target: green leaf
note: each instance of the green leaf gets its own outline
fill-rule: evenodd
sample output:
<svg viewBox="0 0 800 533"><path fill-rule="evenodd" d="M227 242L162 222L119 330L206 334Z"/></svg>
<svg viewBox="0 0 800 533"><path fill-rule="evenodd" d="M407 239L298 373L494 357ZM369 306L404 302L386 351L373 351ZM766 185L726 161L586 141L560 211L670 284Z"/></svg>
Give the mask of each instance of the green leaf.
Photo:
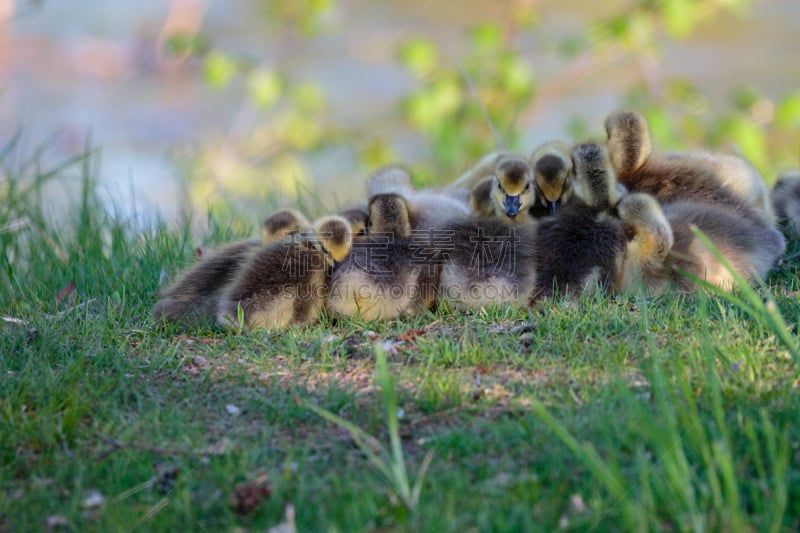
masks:
<svg viewBox="0 0 800 533"><path fill-rule="evenodd" d="M629 23L627 37L629 46L633 47L634 53L642 53L653 47L654 26L652 17L643 14L635 13L629 17Z"/></svg>
<svg viewBox="0 0 800 533"><path fill-rule="evenodd" d="M678 38L685 38L690 34L693 28L695 19L695 7L692 0L668 0L661 3L662 7L662 13L667 31L672 36Z"/></svg>
<svg viewBox="0 0 800 533"><path fill-rule="evenodd" d="M800 126L800 92L797 92L788 96L778 104L775 114L775 122L782 126Z"/></svg>
<svg viewBox="0 0 800 533"><path fill-rule="evenodd" d="M186 34L182 33L177 33L168 36L165 41L165 48L168 54L175 56L195 54L203 54L207 52L209 47L209 40L207 36L201 33L190 33Z"/></svg>
<svg viewBox="0 0 800 533"><path fill-rule="evenodd" d="M438 67L439 58L436 46L431 40L418 38L407 41L401 48L399 54L400 61L417 77L425 77L435 72Z"/></svg>
<svg viewBox="0 0 800 533"><path fill-rule="evenodd" d="M732 100L734 104L739 110L746 111L752 108L752 106L759 100L759 95L754 88L747 86L740 86L735 89L732 96Z"/></svg>
<svg viewBox="0 0 800 533"><path fill-rule="evenodd" d="M314 115L318 114L323 111L326 105L325 95L322 90L317 84L311 83L301 83L292 89L291 94L292 99L297 105L299 112Z"/></svg>
<svg viewBox="0 0 800 533"><path fill-rule="evenodd" d="M757 166L763 169L767 163L767 148L766 137L761 127L749 120L741 118L735 118L728 126L727 132L743 155Z"/></svg>
<svg viewBox="0 0 800 533"><path fill-rule="evenodd" d="M519 98L527 96L532 92L534 79L533 72L528 63L517 57L512 57L503 63L503 82L508 92L514 97Z"/></svg>
<svg viewBox="0 0 800 533"><path fill-rule="evenodd" d="M669 145L672 137L672 128L667 111L663 108L649 108L645 114L650 128L654 143L658 146L661 145Z"/></svg>
<svg viewBox="0 0 800 533"><path fill-rule="evenodd" d="M319 120L315 117L308 117L296 114L291 114L284 123L284 128L283 132L288 143L295 148L302 150L308 150L316 147L322 140L324 132Z"/></svg>
<svg viewBox="0 0 800 533"><path fill-rule="evenodd" d="M237 72L237 67L233 60L228 56L216 50L210 53L206 58L204 66L204 74L207 82L212 88L220 90L227 86Z"/></svg>
<svg viewBox="0 0 800 533"><path fill-rule="evenodd" d="M252 71L249 75L247 81L247 86L250 97L255 104L262 108L270 108L279 98L283 89L282 79L277 73L260 68Z"/></svg>
<svg viewBox="0 0 800 533"><path fill-rule="evenodd" d="M474 28L472 32L472 40L476 48L480 51L490 51L499 48L502 44L502 29L496 24L485 23Z"/></svg>
<svg viewBox="0 0 800 533"><path fill-rule="evenodd" d="M613 39L623 40L628 37L630 30L630 17L625 15L621 15L613 18L606 22L603 26L604 33L607 33L606 37L609 37Z"/></svg>
<svg viewBox="0 0 800 533"><path fill-rule="evenodd" d="M392 149L391 145L381 138L376 136L368 139L365 145L359 151L359 160L366 168L377 168L397 160L397 156Z"/></svg>
<svg viewBox="0 0 800 533"><path fill-rule="evenodd" d="M424 131L435 131L442 128L446 118L458 109L462 101L462 96L459 87L450 79L441 79L410 96L406 101L406 108L410 118L415 125Z"/></svg>

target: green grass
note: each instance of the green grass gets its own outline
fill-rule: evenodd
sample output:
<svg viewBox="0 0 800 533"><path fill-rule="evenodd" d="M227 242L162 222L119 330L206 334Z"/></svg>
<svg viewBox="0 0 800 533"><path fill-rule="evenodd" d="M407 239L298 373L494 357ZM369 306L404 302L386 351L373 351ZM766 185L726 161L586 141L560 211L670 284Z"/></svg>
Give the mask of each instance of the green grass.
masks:
<svg viewBox="0 0 800 533"><path fill-rule="evenodd" d="M170 277L191 262L194 244L186 228L134 229L137 223L106 214L94 191L88 159L70 163L83 166L84 192L66 222L55 224L44 215L36 192L44 182L72 168L42 172L34 161L11 161L5 154L5 177L0 179L0 315L24 322L0 322L0 531L44 530L49 521L75 531L265 530L284 521L286 506L292 504L299 531L549 531L558 530L792 531L800 529L800 375L782 335L745 292L735 294L750 310L711 292L646 299L597 297L553 302L531 311L499 308L468 314L441 310L431 315L383 323L325 320L318 325L277 334L254 331L238 335L201 327L190 330L158 326L150 317L163 269ZM799 261L785 261L757 293L772 298L791 329L787 339L796 343ZM378 380L374 346L385 341L398 342ZM433 455L416 500L411 491L429 455ZM358 427L358 431L319 417L320 408ZM248 502L240 495L265 483L271 488ZM230 237L222 221L211 241ZM377 466L363 446L382 460L390 475ZM103 497L102 505L91 505L94 490ZM392 421L393 401L403 415ZM789 255L800 248L791 241Z"/></svg>

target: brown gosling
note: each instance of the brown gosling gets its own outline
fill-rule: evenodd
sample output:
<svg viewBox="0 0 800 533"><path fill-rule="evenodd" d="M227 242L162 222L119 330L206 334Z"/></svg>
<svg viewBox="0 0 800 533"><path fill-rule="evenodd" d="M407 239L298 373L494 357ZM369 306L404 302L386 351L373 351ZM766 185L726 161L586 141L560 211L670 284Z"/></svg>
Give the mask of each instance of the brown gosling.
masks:
<svg viewBox="0 0 800 533"><path fill-rule="evenodd" d="M199 246L194 253L200 260L190 268L174 283L162 291L161 298L156 304L153 311L154 317L158 320L190 322L204 318L212 318L215 312L219 295L222 289L234 276L249 253L260 246L270 244L296 233L309 230L311 225L303 214L294 209L286 208L277 211L265 219L261 227L261 239L250 239L225 245L215 250Z"/></svg>
<svg viewBox="0 0 800 533"><path fill-rule="evenodd" d="M642 292L653 295L660 294L667 286L673 274L670 267L669 256L672 251L675 240L671 226L660 206L653 196L645 193L630 193L623 196L617 205L617 212L630 238L625 248L621 269L615 283L615 292L634 294Z"/></svg>
<svg viewBox="0 0 800 533"><path fill-rule="evenodd" d="M442 260L438 300L458 309L479 309L489 305L503 304L521 306L529 305L536 282L536 254L534 248L536 229L536 222L532 220L512 224L500 218L457 220L440 228L441 239L436 248Z"/></svg>
<svg viewBox="0 0 800 533"><path fill-rule="evenodd" d="M367 227L369 220L369 212L366 205L359 205L359 206L342 210L336 213L348 221L352 229L354 239L357 239L365 237L367 233Z"/></svg>
<svg viewBox="0 0 800 533"><path fill-rule="evenodd" d="M609 115L606 120L607 144L613 166L621 182L632 192L644 192L654 195L660 203L686 200L724 206L735 210L743 216L764 218L770 223L771 217L770 212L765 212L760 200L753 200L736 192L748 186L742 185L731 186L729 182L745 180L756 184L751 174L742 169L746 163L734 165L730 160L721 157L686 154L653 154L649 129L646 119L639 113L632 111L617 111Z"/></svg>
<svg viewBox="0 0 800 533"><path fill-rule="evenodd" d="M592 142L586 142L575 147L572 154L574 169L574 175L573 194L577 202L601 211L610 209L616 206L621 196L620 189L617 185L617 175L608 149L600 144Z"/></svg>
<svg viewBox="0 0 800 533"><path fill-rule="evenodd" d="M257 250L249 256L234 278L225 288L220 298L216 314L219 325L236 328L242 326L255 328L278 329L291 325L304 325L318 318L325 305L329 278L335 263L346 258L352 246L352 229L348 221L339 216L328 216L320 219L314 223L312 232L297 235Z"/></svg>
<svg viewBox="0 0 800 533"><path fill-rule="evenodd" d="M287 236L299 233L303 231L307 231L311 228L311 224L305 216L297 210L292 208L285 208L277 211L265 219L261 228L261 242L266 245L280 240Z"/></svg>
<svg viewBox="0 0 800 533"><path fill-rule="evenodd" d="M172 322L182 322L188 324L205 320L213 320L219 297L225 285L235 277L236 273L248 256L253 250L258 249L261 244L259 240L246 240L225 245L215 250L205 251L199 260L189 268L173 283L161 291L161 297L154 307L153 312L154 319Z"/></svg>
<svg viewBox="0 0 800 533"><path fill-rule="evenodd" d="M742 157L735 155L712 153L705 151L692 152L668 153L664 156L670 159L679 159L694 160L711 168L716 174L722 186L732 191L748 205L755 208L771 222L775 222L775 215L771 205L769 191L763 177L752 164Z"/></svg>
<svg viewBox="0 0 800 533"><path fill-rule="evenodd" d="M303 214L296 210L291 208L284 208L273 213L264 220L261 226L261 239L250 239L247 242L254 246L261 244L269 244L280 240L287 236L311 229L311 224ZM195 258L202 258L214 253L214 249L202 246L195 248Z"/></svg>
<svg viewBox="0 0 800 533"><path fill-rule="evenodd" d="M611 292L622 268L624 252L628 237L621 222L610 213L618 203L619 190L616 185L616 176L610 162L606 148L596 143L584 143L575 147L572 156L574 166L573 201L559 208L555 216L538 219L535 244L537 272L537 285L533 301L560 294L573 295L581 293L592 293L599 288Z"/></svg>
<svg viewBox="0 0 800 533"><path fill-rule="evenodd" d="M331 287L328 299L328 309L336 315L360 318L364 320L392 319L404 315L421 313L433 305L437 288L439 269L428 245L429 233L414 233L409 202L400 194L380 194L371 198L369 206L370 215L367 238L355 243L346 261L336 267L331 278Z"/></svg>
<svg viewBox="0 0 800 533"><path fill-rule="evenodd" d="M694 235L691 229L694 225L704 233L738 273L750 281L763 279L773 267L785 248L785 240L782 234L770 223L762 219L750 219L724 206L688 201L679 201L662 205L663 212L672 227L674 242L670 256L673 268L685 271L712 284L727 290L734 286L734 278L722 264ZM685 289L691 288L693 282L680 277L677 284Z"/></svg>
<svg viewBox="0 0 800 533"><path fill-rule="evenodd" d="M684 291L694 288L693 280L682 275L684 272L726 290L733 288L735 278L692 232L692 227L696 227L707 236L736 272L750 281L764 278L784 250L785 242L780 232L766 222L753 221L721 206L689 201L680 201L659 205L652 196L642 193L631 193L622 198L617 207L619 217L633 235L627 247L622 270L617 287L619 292L635 292L642 289L651 294L659 294L671 280Z"/></svg>

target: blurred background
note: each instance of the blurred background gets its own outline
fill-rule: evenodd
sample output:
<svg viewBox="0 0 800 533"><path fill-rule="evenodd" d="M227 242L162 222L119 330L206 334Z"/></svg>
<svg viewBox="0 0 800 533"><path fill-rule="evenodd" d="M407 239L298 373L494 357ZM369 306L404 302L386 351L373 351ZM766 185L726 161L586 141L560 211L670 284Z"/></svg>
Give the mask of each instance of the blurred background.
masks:
<svg viewBox="0 0 800 533"><path fill-rule="evenodd" d="M603 118L610 110L628 105L647 114L658 150L707 148L740 153L752 161L770 184L781 170L800 165L800 3L796 0L506 0L417 1L413 0L237 0L140 0L136 2L67 0L0 0L0 144L16 143L43 165L55 165L91 147L99 155L92 170L114 208L155 213L172 225L187 216L202 222L209 212L254 223L279 206L297 204L312 214L364 200L364 178L378 165L397 160L412 168L417 185L445 184L498 144L526 153L545 140L603 138ZM47 200L56 215L79 189L81 168L74 168L47 189ZM496 133L488 125L477 99L485 106Z"/></svg>

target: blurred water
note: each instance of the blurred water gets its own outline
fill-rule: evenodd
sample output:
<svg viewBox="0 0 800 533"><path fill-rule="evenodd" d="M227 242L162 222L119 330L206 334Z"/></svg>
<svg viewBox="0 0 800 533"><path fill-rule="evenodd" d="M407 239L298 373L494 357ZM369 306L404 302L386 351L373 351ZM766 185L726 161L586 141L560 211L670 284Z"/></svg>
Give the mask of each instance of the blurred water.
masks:
<svg viewBox="0 0 800 533"><path fill-rule="evenodd" d="M54 161L81 150L88 134L103 151L99 178L122 204L129 203L132 189L139 206L159 210L168 221L176 218L184 201L171 154L176 147L203 147L244 134L252 124L240 117L245 98L241 88L232 87L220 93L210 90L200 75L200 65L191 62L175 69L165 68L157 62L154 43L174 2L163 1L113 2L70 0L45 0L37 5L17 0L14 15L0 34L0 139L8 139L20 125L33 145L59 132L59 143L49 155ZM484 20L508 17L507 3L482 0L459 2L342 0L328 21L332 29L316 39L287 41L269 22L257 0L230 2L178 1L203 8L202 29L221 49L255 58L265 64L288 69L293 79L306 79L321 84L334 104L331 121L369 131L389 140L401 158L409 162L425 161L428 156L421 138L398 123L396 109L399 99L413 89L415 82L393 58L398 43L411 36L428 36L439 42L456 62L465 44L467 28ZM768 0L758 3L746 20L728 14L704 26L692 39L664 47L663 75L689 75L709 97L712 105L724 101L735 86L751 84L768 97L778 97L800 87L800 71L797 55L800 3L796 0ZM636 74L634 64L622 60L561 88L555 96L523 114L520 122L528 146L556 137L565 137L568 120L577 114L599 128L604 115L617 105L620 94ZM352 150L331 150L307 159L316 181L335 187L341 200L359 199L362 188ZM608 3L571 0L541 3L542 26L552 35L567 35L580 31L587 21L614 10ZM562 75L566 65L541 51L536 35L522 41L524 55L530 58L539 79Z"/></svg>

